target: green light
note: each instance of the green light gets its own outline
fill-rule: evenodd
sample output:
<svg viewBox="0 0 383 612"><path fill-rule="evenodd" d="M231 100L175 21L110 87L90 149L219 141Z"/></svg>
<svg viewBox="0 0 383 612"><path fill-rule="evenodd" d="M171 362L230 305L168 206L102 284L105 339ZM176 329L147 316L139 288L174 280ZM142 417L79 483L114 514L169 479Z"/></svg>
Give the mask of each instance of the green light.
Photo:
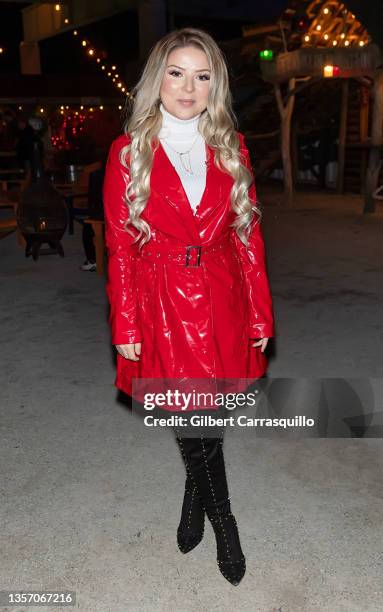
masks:
<svg viewBox="0 0 383 612"><path fill-rule="evenodd" d="M260 58L264 60L268 60L269 61L273 59L273 51L269 49L265 49L261 51L260 52Z"/></svg>

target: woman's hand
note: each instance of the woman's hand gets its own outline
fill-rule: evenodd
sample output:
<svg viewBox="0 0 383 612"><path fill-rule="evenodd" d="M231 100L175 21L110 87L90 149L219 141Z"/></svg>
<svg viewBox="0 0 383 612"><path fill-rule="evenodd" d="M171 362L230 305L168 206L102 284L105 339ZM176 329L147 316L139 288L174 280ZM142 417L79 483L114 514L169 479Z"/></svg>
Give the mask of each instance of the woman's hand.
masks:
<svg viewBox="0 0 383 612"><path fill-rule="evenodd" d="M252 346L254 347L261 346L261 352L264 352L268 342L269 338L259 338Z"/></svg>
<svg viewBox="0 0 383 612"><path fill-rule="evenodd" d="M141 343L133 343L135 344L116 345L116 349L124 358L129 359L134 361L138 361L139 359L138 355L142 354L141 353Z"/></svg>

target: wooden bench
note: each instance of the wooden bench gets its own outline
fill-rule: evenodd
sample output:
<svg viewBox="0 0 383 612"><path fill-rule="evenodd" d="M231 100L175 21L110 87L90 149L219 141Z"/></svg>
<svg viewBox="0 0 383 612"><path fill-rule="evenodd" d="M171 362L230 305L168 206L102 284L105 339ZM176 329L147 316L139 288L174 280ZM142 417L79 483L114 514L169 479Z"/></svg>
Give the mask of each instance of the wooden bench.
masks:
<svg viewBox="0 0 383 612"><path fill-rule="evenodd" d="M91 224L94 232L94 241L96 256L96 270L99 275L103 275L105 271L104 259L105 249L104 228L105 224L104 220L98 220L89 218L91 219L85 219L84 222L85 223Z"/></svg>
<svg viewBox="0 0 383 612"><path fill-rule="evenodd" d="M0 231L1 233L6 232L8 233L17 229L17 221L15 217L11 217L9 218L0 220Z"/></svg>

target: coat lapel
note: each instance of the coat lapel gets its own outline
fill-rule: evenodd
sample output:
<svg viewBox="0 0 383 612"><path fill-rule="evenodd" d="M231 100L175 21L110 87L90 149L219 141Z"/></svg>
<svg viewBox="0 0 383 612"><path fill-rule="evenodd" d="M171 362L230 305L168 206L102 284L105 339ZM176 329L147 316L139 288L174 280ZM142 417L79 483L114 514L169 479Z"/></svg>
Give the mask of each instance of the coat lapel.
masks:
<svg viewBox="0 0 383 612"><path fill-rule="evenodd" d="M169 159L160 141L155 153L151 175L151 190L153 198L153 204L147 212L149 222L159 221L158 202L154 202L157 198L154 196L159 194L164 208L161 217L162 224L168 221L167 228L170 232L172 228L180 239L183 235L184 240L190 244L200 244L204 234L204 223L211 219L212 213L222 206L222 202L229 196L232 180L229 176L218 169L214 163L214 149L206 144L206 185L196 214L194 214L181 180L176 170Z"/></svg>

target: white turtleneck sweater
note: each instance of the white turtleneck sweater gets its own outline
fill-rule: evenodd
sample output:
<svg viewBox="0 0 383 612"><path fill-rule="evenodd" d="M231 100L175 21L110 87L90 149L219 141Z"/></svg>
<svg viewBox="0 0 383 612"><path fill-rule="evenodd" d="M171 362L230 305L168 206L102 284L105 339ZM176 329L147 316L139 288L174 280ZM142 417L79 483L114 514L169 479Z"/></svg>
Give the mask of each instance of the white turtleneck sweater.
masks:
<svg viewBox="0 0 383 612"><path fill-rule="evenodd" d="M205 140L198 130L198 125L200 114L190 119L180 119L166 111L161 102L160 107L162 115L162 126L158 136L165 151L169 159L179 176L189 201L191 207L195 214L205 189L206 181L206 155ZM193 174L187 172L181 162L180 156L175 151L182 153L188 151L194 142L194 146L190 152L190 161Z"/></svg>

